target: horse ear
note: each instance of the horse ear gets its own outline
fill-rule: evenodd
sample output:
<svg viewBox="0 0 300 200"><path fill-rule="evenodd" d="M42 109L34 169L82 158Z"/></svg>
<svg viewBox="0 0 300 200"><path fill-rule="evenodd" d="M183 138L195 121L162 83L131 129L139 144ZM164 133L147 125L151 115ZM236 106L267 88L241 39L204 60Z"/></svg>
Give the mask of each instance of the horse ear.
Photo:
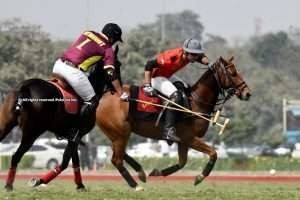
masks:
<svg viewBox="0 0 300 200"><path fill-rule="evenodd" d="M234 60L234 56L232 56L229 58L229 62L232 62Z"/></svg>

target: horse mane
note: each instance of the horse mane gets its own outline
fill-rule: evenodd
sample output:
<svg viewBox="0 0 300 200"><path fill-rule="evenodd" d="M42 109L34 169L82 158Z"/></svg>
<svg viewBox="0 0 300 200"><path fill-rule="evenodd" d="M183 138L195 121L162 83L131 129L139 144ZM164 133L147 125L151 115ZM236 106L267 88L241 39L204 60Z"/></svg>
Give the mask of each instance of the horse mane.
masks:
<svg viewBox="0 0 300 200"><path fill-rule="evenodd" d="M212 71L209 69L207 69L203 74L194 84L191 88L193 92L197 87L198 87L200 83L201 83L201 84L206 82L207 79L211 79Z"/></svg>

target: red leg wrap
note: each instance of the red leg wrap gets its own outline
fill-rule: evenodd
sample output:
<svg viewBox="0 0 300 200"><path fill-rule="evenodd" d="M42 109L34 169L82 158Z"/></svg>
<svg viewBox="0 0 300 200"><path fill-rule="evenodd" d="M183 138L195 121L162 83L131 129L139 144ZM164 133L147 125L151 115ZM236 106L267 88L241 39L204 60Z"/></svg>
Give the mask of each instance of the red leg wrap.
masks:
<svg viewBox="0 0 300 200"><path fill-rule="evenodd" d="M77 167L78 166L73 166L74 176L74 182L77 184L82 184L82 180L80 168L79 166Z"/></svg>
<svg viewBox="0 0 300 200"><path fill-rule="evenodd" d="M50 171L41 178L41 180L44 181L42 182L46 184L48 183L61 173L61 171L60 166L55 167L53 170Z"/></svg>
<svg viewBox="0 0 300 200"><path fill-rule="evenodd" d="M14 181L16 173L16 168L10 168L8 174L6 182L6 185L12 185Z"/></svg>

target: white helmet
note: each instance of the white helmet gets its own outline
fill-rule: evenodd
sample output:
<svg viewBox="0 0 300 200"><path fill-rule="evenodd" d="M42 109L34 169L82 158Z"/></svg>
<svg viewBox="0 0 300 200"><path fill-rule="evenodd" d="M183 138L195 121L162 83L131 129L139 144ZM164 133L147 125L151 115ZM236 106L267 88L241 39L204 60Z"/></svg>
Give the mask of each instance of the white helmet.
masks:
<svg viewBox="0 0 300 200"><path fill-rule="evenodd" d="M199 40L191 38L186 40L185 39L183 46L184 51L189 52L187 53L199 54L204 53L204 49L203 51L202 46Z"/></svg>

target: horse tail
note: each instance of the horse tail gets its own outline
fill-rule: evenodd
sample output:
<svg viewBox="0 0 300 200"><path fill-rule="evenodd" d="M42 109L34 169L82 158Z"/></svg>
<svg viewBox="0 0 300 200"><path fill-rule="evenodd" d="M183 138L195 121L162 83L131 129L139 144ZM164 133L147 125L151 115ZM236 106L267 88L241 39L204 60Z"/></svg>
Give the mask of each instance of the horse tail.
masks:
<svg viewBox="0 0 300 200"><path fill-rule="evenodd" d="M32 103L31 86L33 81L29 80L28 80L21 83L13 90L8 93L5 97L2 103L2 105L0 105L0 141L5 138L8 134L18 123L22 123L22 119L27 115L23 115L24 111L25 110L29 110L30 107Z"/></svg>
<svg viewBox="0 0 300 200"><path fill-rule="evenodd" d="M20 115L16 112L15 111L15 103L17 99L17 91L11 91L5 96L1 105L0 106L0 141L2 141L8 134L18 123L18 115Z"/></svg>

